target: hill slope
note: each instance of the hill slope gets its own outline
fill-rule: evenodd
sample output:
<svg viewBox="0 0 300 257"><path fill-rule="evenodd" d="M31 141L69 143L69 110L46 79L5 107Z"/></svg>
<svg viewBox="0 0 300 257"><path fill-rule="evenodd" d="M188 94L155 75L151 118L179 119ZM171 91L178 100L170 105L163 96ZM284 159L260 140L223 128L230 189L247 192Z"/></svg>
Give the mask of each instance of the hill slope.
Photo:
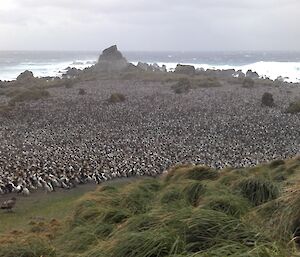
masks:
<svg viewBox="0 0 300 257"><path fill-rule="evenodd" d="M300 158L286 161L279 160L252 168L242 169L226 169L219 171L202 166L177 166L159 179L143 179L123 185L105 185L80 199L71 216L65 221L33 222L29 231L15 231L0 236L0 256L53 256L108 257L171 257L233 256L262 256L266 257L297 256L297 238L300 234L299 226L300 222Z"/></svg>

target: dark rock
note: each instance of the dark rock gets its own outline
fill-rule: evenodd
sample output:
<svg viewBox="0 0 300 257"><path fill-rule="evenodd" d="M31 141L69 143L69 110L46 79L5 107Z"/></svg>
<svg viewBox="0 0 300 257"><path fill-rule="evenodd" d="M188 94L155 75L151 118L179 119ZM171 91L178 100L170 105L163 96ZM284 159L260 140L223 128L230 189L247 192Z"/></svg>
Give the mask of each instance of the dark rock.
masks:
<svg viewBox="0 0 300 257"><path fill-rule="evenodd" d="M131 63L130 62L124 71L127 72L134 72L141 71L141 69L133 64Z"/></svg>
<svg viewBox="0 0 300 257"><path fill-rule="evenodd" d="M140 70L147 71L150 69L150 65L146 63L138 62L137 66Z"/></svg>
<svg viewBox="0 0 300 257"><path fill-rule="evenodd" d="M167 72L166 66L164 64L161 68L157 63L151 64L139 62L137 65L137 66L140 70L152 72Z"/></svg>
<svg viewBox="0 0 300 257"><path fill-rule="evenodd" d="M167 72L167 68L166 65L162 65L161 69L163 73L164 72Z"/></svg>
<svg viewBox="0 0 300 257"><path fill-rule="evenodd" d="M243 70L240 70L236 71L236 74L238 78L245 78L246 75L241 71Z"/></svg>
<svg viewBox="0 0 300 257"><path fill-rule="evenodd" d="M32 72L27 70L25 71L18 76L17 79L18 82L25 82L35 79L35 77L34 77Z"/></svg>
<svg viewBox="0 0 300 257"><path fill-rule="evenodd" d="M248 70L246 74L246 77L253 79L258 79L259 77L258 73L256 72L251 71L253 70Z"/></svg>
<svg viewBox="0 0 300 257"><path fill-rule="evenodd" d="M100 71L108 72L121 71L127 68L128 64L127 60L123 57L122 53L118 50L116 45L114 45L104 50L102 54L100 56L97 64L96 65L96 69Z"/></svg>
<svg viewBox="0 0 300 257"><path fill-rule="evenodd" d="M73 68L68 67L66 70L67 70L65 74L63 74L63 77L73 78L79 76L81 71L81 70L78 69L73 67Z"/></svg>
<svg viewBox="0 0 300 257"><path fill-rule="evenodd" d="M263 94L262 99L262 105L271 107L274 106L274 102L273 95L270 93L267 92Z"/></svg>
<svg viewBox="0 0 300 257"><path fill-rule="evenodd" d="M175 73L179 74L190 75L195 75L196 71L194 66L190 65L186 65L178 64L175 70Z"/></svg>

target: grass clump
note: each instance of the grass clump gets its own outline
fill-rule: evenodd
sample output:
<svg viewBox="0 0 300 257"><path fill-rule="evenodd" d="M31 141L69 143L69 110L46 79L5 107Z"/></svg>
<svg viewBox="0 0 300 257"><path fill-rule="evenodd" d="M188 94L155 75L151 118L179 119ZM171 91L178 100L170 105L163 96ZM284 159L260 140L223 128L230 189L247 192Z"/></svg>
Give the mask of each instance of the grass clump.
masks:
<svg viewBox="0 0 300 257"><path fill-rule="evenodd" d="M179 94L188 93L190 91L191 87L191 81L187 78L180 78L176 84L171 87L174 92L174 93Z"/></svg>
<svg viewBox="0 0 300 257"><path fill-rule="evenodd" d="M138 233L129 233L123 236L117 241L115 246L112 250L112 255L110 256L117 257L165 257L182 252L184 247L183 239L182 241L177 235L171 231L160 229L158 230L153 230L145 231Z"/></svg>
<svg viewBox="0 0 300 257"><path fill-rule="evenodd" d="M247 88L254 88L254 84L255 84L254 80L252 78L246 77L243 81L242 87Z"/></svg>
<svg viewBox="0 0 300 257"><path fill-rule="evenodd" d="M145 231L150 229L154 229L161 226L161 221L159 217L149 213L145 214L143 214L136 216L135 216L129 219L126 228L127 230L133 232L138 232Z"/></svg>
<svg viewBox="0 0 300 257"><path fill-rule="evenodd" d="M217 171L210 168L206 166L195 166L190 168L186 171L186 173L185 178L189 179L198 180L214 180L218 178L219 177L219 173Z"/></svg>
<svg viewBox="0 0 300 257"><path fill-rule="evenodd" d="M239 219L229 216L224 213L212 210L198 209L193 213L192 217L187 220L186 240L187 246L187 250L190 252L197 252L202 250L206 250L225 241L232 241L237 242L243 244L253 244L259 239L258 234L252 231L247 225L242 223Z"/></svg>
<svg viewBox="0 0 300 257"><path fill-rule="evenodd" d="M108 237L113 231L114 230L114 226L115 225L111 224L101 222L99 223L95 226L95 228L94 232L98 239L99 238L104 239Z"/></svg>
<svg viewBox="0 0 300 257"><path fill-rule="evenodd" d="M14 104L20 102L38 101L36 100L44 99L50 97L50 93L47 90L35 88L33 89L28 89L18 90L18 92L11 93L12 97L9 102L9 104Z"/></svg>
<svg viewBox="0 0 300 257"><path fill-rule="evenodd" d="M290 103L289 107L286 109L286 113L294 114L299 113L300 113L300 100Z"/></svg>
<svg viewBox="0 0 300 257"><path fill-rule="evenodd" d="M211 196L206 199L205 198L205 203L203 207L206 208L217 211L222 212L228 215L238 218L245 214L249 211L249 203L245 200L237 196L230 194L225 194L221 195L217 195Z"/></svg>
<svg viewBox="0 0 300 257"><path fill-rule="evenodd" d="M56 251L47 241L40 238L35 237L31 237L21 241L16 241L8 243L10 244L1 245L0 250L0 257L42 257L40 256L55 257L56 255Z"/></svg>
<svg viewBox="0 0 300 257"><path fill-rule="evenodd" d="M155 195L151 192L142 188L136 188L132 190L123 198L122 205L123 206L128 209L128 210L134 214L139 214L147 212L150 208L150 204L154 196Z"/></svg>
<svg viewBox="0 0 300 257"><path fill-rule="evenodd" d="M221 87L222 85L218 79L213 77L208 77L204 79L199 79L194 82L195 87L204 88Z"/></svg>
<svg viewBox="0 0 300 257"><path fill-rule="evenodd" d="M113 93L107 101L107 102L112 104L124 102L126 99L126 98L123 94L119 93Z"/></svg>
<svg viewBox="0 0 300 257"><path fill-rule="evenodd" d="M198 182L193 182L189 184L184 188L184 191L186 198L188 202L189 203L193 206L197 206L200 197L205 191L205 187L202 183Z"/></svg>
<svg viewBox="0 0 300 257"><path fill-rule="evenodd" d="M271 181L261 178L250 177L252 178L247 178L242 180L238 185L238 187L242 195L246 198L253 204L256 206L267 202L271 200L276 199L279 195L279 189L277 185Z"/></svg>
<svg viewBox="0 0 300 257"><path fill-rule="evenodd" d="M64 249L68 252L82 252L88 249L91 245L95 243L97 239L97 235L93 226L80 226L76 227L72 230L67 233L61 238L60 239L60 243Z"/></svg>
<svg viewBox="0 0 300 257"><path fill-rule="evenodd" d="M104 222L115 224L121 223L129 217L129 214L127 213L123 210L113 209L115 210L111 210L106 213L103 219Z"/></svg>
<svg viewBox="0 0 300 257"><path fill-rule="evenodd" d="M285 161L283 160L278 159L280 160L274 160L270 162L269 167L272 169L274 169L280 166L285 164Z"/></svg>
<svg viewBox="0 0 300 257"><path fill-rule="evenodd" d="M161 200L160 200L162 204L169 204L177 201L182 199L183 197L182 193L175 189L171 189L173 190L168 191L162 195Z"/></svg>

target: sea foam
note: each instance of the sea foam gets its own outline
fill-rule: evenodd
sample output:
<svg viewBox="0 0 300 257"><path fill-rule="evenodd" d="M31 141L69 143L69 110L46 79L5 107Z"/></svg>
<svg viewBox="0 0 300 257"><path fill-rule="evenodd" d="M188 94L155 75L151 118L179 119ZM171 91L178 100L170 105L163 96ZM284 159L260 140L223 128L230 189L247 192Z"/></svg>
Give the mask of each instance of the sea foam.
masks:
<svg viewBox="0 0 300 257"><path fill-rule="evenodd" d="M287 82L291 82L295 83L300 82L300 62L267 62L262 61L254 63L245 65L234 66L236 65L217 65L205 64L185 63L181 63L187 65L193 65L195 68L207 70L207 69L220 70L234 69L235 71L241 70L245 73L250 70L257 72L261 78L267 77L274 80L281 77ZM176 69L177 63L165 63L159 62L158 65L166 65L168 71L172 71Z"/></svg>

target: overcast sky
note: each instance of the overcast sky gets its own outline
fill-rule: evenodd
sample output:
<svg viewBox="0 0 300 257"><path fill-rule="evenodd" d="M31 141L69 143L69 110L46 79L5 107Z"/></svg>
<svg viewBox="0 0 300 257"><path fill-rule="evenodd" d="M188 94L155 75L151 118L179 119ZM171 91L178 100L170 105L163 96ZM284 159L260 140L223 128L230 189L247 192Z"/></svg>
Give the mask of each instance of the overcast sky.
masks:
<svg viewBox="0 0 300 257"><path fill-rule="evenodd" d="M113 44L117 44L121 50L180 50L184 51L231 50L300 50L300 14L300 0L0 0L0 50L99 50Z"/></svg>

